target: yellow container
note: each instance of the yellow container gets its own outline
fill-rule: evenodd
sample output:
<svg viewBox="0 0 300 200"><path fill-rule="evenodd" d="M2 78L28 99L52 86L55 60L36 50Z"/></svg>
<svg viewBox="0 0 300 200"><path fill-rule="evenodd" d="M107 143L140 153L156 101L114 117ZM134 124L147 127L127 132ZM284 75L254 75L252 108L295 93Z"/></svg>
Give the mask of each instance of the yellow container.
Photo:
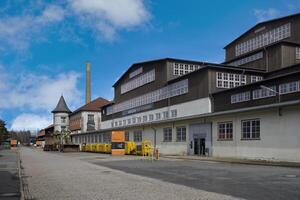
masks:
<svg viewBox="0 0 300 200"><path fill-rule="evenodd" d="M143 156L149 156L153 154L153 148L151 142L152 141L146 140L144 142L143 140L141 147L142 145L142 150L141 148L142 152L141 151L142 155Z"/></svg>
<svg viewBox="0 0 300 200"><path fill-rule="evenodd" d="M97 144L92 144L91 146L91 150L92 152L96 152L97 148Z"/></svg>
<svg viewBox="0 0 300 200"><path fill-rule="evenodd" d="M86 144L86 152L91 152L92 151L92 147L91 144Z"/></svg>
<svg viewBox="0 0 300 200"><path fill-rule="evenodd" d="M96 148L95 152L99 153L100 151L100 145L102 145L98 143L97 145L96 143Z"/></svg>
<svg viewBox="0 0 300 200"><path fill-rule="evenodd" d="M104 144L100 143L99 146L99 151L100 153L104 153Z"/></svg>
<svg viewBox="0 0 300 200"><path fill-rule="evenodd" d="M81 147L81 151L84 152L86 151L86 145L82 145Z"/></svg>
<svg viewBox="0 0 300 200"><path fill-rule="evenodd" d="M130 155L136 154L136 143L132 141L127 141L129 142L125 142L125 154Z"/></svg>
<svg viewBox="0 0 300 200"><path fill-rule="evenodd" d="M111 144L103 144L103 147L104 151L103 149L104 153L111 153Z"/></svg>

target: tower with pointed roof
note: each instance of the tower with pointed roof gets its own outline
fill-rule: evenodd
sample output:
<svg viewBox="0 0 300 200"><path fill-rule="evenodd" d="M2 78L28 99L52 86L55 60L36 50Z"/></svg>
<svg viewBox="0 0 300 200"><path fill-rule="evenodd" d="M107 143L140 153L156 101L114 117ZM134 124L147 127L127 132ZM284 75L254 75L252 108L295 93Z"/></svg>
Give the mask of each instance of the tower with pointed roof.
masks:
<svg viewBox="0 0 300 200"><path fill-rule="evenodd" d="M61 132L69 129L69 115L71 112L67 105L63 96L61 96L59 100L57 105L53 111L52 110L53 116L54 132Z"/></svg>

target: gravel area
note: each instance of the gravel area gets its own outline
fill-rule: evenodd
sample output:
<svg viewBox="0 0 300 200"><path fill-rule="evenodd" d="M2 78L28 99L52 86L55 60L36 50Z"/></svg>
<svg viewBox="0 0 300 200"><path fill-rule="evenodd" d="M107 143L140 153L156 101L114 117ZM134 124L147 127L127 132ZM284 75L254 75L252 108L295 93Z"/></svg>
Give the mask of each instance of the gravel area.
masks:
<svg viewBox="0 0 300 200"><path fill-rule="evenodd" d="M94 199L145 199L149 200L170 199L175 200L179 199L216 200L238 199L233 197L206 191L196 189L163 181L127 173L86 162L79 154L64 154L45 152L38 149L22 148L21 151L22 166L24 167L24 172L29 191L31 196L26 198L41 199L73 199ZM90 157L97 156L91 154Z"/></svg>

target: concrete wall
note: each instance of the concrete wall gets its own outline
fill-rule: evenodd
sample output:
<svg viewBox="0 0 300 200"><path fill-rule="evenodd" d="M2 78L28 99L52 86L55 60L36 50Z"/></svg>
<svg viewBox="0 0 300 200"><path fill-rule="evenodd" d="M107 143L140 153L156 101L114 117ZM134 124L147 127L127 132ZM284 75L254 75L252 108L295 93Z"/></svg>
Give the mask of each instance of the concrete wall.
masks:
<svg viewBox="0 0 300 200"><path fill-rule="evenodd" d="M57 132L61 132L61 126L66 126L67 131L69 127L69 117L68 113L55 113L53 116L54 132L59 131ZM66 119L65 123L62 122L61 117L66 117Z"/></svg>
<svg viewBox="0 0 300 200"><path fill-rule="evenodd" d="M113 128L111 123L113 123L133 118L134 117L141 117L146 116L145 115L149 117L150 113L154 115L154 119L153 122L165 120L163 117L163 112L166 111L177 110L177 116L172 119L200 114L209 113L211 112L211 103L209 98L207 97L208 98L203 98L196 100L167 107L164 107L159 109L155 109L150 111L138 113L133 115L125 116L127 117L117 118L112 120L102 121L101 124L101 129L103 130ZM156 120L155 116L156 114L157 113L161 113L161 118L160 120ZM126 128L123 126L118 126L118 128ZM171 113L169 113L169 118L172 118Z"/></svg>
<svg viewBox="0 0 300 200"><path fill-rule="evenodd" d="M82 132L86 132L87 131L87 127L88 117L89 114L94 115L95 129L95 130L99 130L100 128L101 116L101 112L82 112L81 115L81 119L82 123L81 130Z"/></svg>
<svg viewBox="0 0 300 200"><path fill-rule="evenodd" d="M250 158L257 159L280 160L285 161L300 161L300 125L299 121L300 117L300 106L282 108L282 116L279 116L278 109L265 110L225 116L213 118L212 130L213 138L213 156L222 157ZM259 118L261 123L260 140L241 140L241 120L249 119L253 119L255 118ZM218 131L217 122L233 121L233 141L218 141Z"/></svg>

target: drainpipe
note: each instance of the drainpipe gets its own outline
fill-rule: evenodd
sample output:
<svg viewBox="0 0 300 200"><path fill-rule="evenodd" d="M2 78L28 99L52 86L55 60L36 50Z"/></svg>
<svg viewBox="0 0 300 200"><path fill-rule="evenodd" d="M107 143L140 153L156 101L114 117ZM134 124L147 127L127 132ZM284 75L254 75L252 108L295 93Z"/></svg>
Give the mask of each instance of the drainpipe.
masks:
<svg viewBox="0 0 300 200"><path fill-rule="evenodd" d="M269 67L268 54L266 47L264 47L265 54L266 58L266 71L269 72Z"/></svg>
<svg viewBox="0 0 300 200"><path fill-rule="evenodd" d="M151 127L154 132L154 148L156 149L157 148L156 145L156 129L153 127Z"/></svg>

